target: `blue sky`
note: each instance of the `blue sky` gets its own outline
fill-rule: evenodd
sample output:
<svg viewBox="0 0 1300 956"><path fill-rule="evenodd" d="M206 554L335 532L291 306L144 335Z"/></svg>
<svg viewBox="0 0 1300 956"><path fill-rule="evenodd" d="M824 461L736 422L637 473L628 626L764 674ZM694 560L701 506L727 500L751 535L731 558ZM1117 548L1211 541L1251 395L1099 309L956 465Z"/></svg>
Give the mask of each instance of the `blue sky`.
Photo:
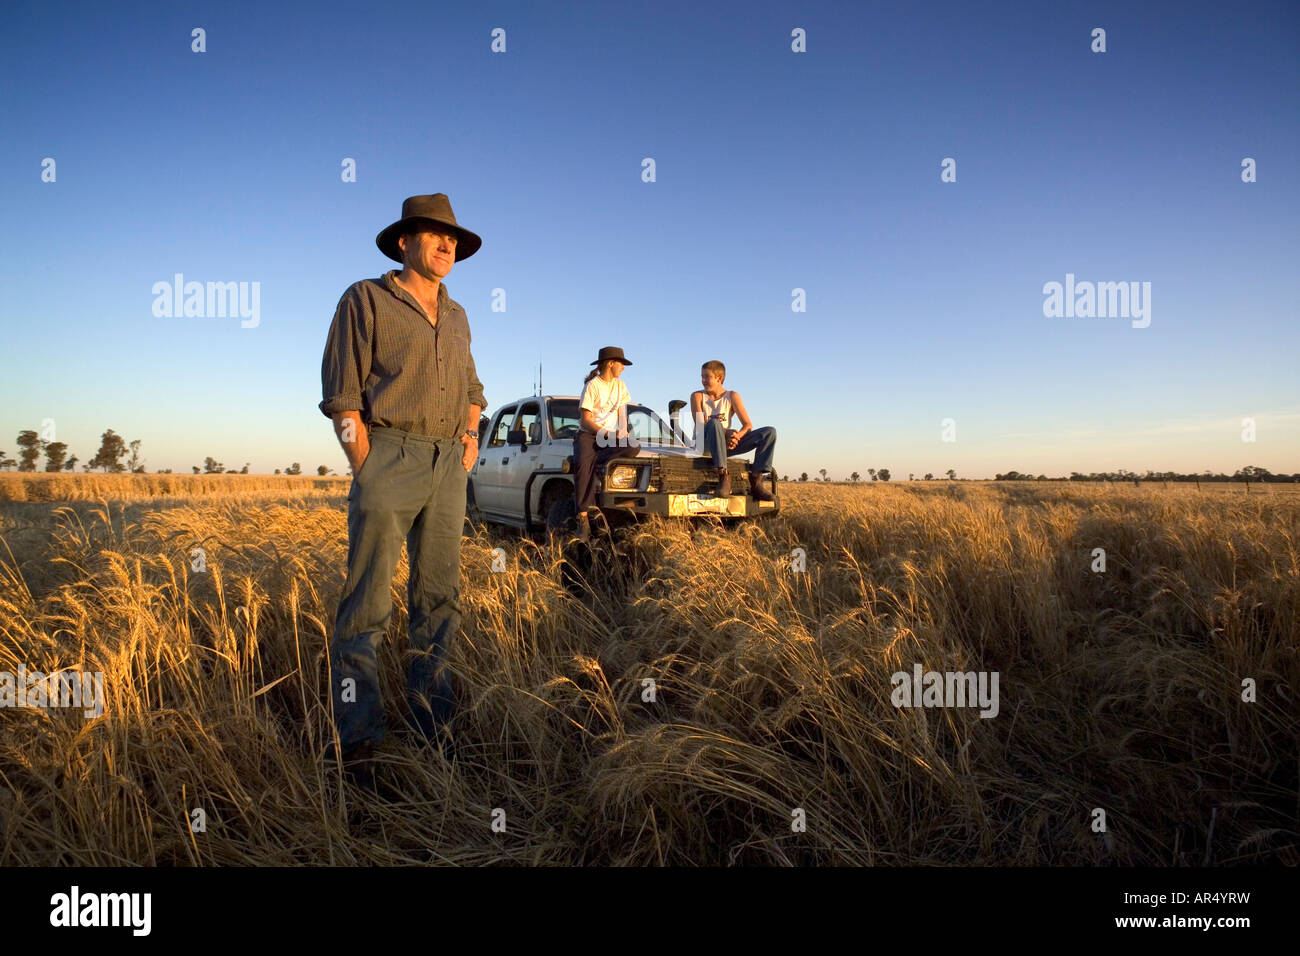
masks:
<svg viewBox="0 0 1300 956"><path fill-rule="evenodd" d="M758 425L777 427L779 472L945 472L979 478L1003 471L1300 469L1300 313L1294 281L1300 254L1299 7L1293 3L708 4L579 4L18 4L0 40L0 186L4 364L0 448L16 458L15 434L48 420L84 462L107 427L141 443L148 468L187 470L210 454L230 467L347 466L318 408L324 336L344 288L393 267L373 244L409 194L443 191L485 245L446 279L471 320L476 360L491 408L530 392L539 360L547 392L574 394L600 345L621 345L635 364L624 375L633 399L660 408L697 387L700 362L720 358ZM155 318L152 286L181 272L187 280L260 283L258 327L230 318ZM1076 280L1151 282L1150 326L1119 317L1046 318L1043 285ZM1241 182L1242 158L1256 160L1258 182ZM207 52L191 53L192 28L205 28ZM1092 28L1106 29L1106 53L1090 51ZM957 182L940 182L943 158L956 159ZM491 53L491 30L506 30L506 53ZM806 30L807 53L791 52L792 29ZM341 181L343 158L356 159L357 182ZM1242 443L1242 418L1255 420L1256 443ZM41 182L44 158L56 160L56 182ZM940 441L943 419L955 420L956 442ZM655 159L656 182L642 182L643 158ZM805 289L806 312L791 311L793 289ZM495 288L506 290L506 312L490 310Z"/></svg>

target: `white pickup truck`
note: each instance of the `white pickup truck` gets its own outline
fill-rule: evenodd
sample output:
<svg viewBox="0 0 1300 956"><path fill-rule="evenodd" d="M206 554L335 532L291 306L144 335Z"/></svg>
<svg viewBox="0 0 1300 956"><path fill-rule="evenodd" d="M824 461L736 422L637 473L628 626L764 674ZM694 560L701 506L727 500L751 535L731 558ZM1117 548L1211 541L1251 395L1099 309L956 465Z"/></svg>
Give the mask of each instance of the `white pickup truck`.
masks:
<svg viewBox="0 0 1300 956"><path fill-rule="evenodd" d="M556 532L570 531L575 513L573 464L574 440L579 428L579 397L548 395L522 398L496 409L480 436L479 457L469 476L467 511L472 520L510 525L531 532L546 529ZM710 460L695 448L674 417L685 402L672 402L673 413L668 423L647 406L628 405L628 430L642 447L610 461L597 476L597 504L608 518L648 516L687 517L709 515L731 518L772 515L781 509L775 472L769 472L774 501L756 501L748 494L747 461L739 458L728 459L733 494L725 498L716 495L717 474Z"/></svg>

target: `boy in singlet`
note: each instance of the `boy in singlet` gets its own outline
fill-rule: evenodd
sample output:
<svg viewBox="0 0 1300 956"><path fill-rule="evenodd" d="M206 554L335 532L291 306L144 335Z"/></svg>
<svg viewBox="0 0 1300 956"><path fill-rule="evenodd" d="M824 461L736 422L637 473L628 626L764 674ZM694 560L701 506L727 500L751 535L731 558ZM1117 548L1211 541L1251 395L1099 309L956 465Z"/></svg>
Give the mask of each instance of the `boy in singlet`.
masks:
<svg viewBox="0 0 1300 956"><path fill-rule="evenodd" d="M777 433L771 426L754 429L738 391L724 389L725 367L721 361L707 361L701 368L702 389L691 394L691 409L696 426L696 446L700 446L702 432L704 453L718 470L718 496L725 497L731 495L731 483L726 464L728 454L740 455L752 450L756 452L754 462L749 468L750 494L757 501L773 501L775 496L763 487L762 475L771 470ZM732 415L739 418L742 427L736 431L729 427Z"/></svg>

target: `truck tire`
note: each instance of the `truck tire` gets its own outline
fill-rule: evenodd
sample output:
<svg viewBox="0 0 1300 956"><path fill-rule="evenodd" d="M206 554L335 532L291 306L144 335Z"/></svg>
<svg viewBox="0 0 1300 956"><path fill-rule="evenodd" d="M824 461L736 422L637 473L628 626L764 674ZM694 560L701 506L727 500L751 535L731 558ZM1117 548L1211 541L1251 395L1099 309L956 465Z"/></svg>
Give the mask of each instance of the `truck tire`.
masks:
<svg viewBox="0 0 1300 956"><path fill-rule="evenodd" d="M576 503L571 491L561 496L553 496L550 500L550 504L546 512L546 530L553 535L563 535L571 533L576 530Z"/></svg>

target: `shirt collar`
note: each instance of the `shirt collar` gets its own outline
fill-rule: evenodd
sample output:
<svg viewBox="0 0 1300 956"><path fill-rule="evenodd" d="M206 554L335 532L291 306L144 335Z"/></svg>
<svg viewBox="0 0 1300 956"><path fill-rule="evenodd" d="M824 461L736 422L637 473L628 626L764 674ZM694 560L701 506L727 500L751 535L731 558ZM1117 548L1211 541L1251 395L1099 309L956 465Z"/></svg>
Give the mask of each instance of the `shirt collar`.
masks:
<svg viewBox="0 0 1300 956"><path fill-rule="evenodd" d="M382 277L382 281L386 288L393 294L400 297L413 298L410 293L396 282L395 277L402 271L394 269L385 273ZM439 282L438 298L440 307L445 303L449 296L444 282Z"/></svg>

